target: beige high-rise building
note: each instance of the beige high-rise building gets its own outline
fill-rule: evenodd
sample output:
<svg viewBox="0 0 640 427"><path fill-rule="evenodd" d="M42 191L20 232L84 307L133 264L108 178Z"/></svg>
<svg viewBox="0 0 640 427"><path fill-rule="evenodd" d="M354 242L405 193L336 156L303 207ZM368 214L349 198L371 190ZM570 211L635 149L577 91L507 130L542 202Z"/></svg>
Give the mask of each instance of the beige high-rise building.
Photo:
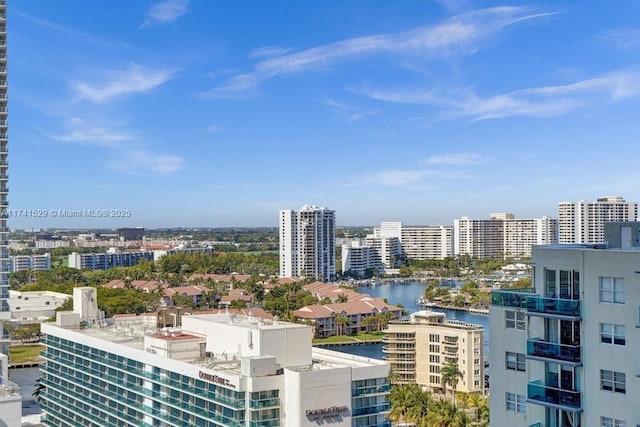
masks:
<svg viewBox="0 0 640 427"><path fill-rule="evenodd" d="M441 370L451 362L456 363L462 375L457 384L456 391L471 392L484 392L484 358L483 354L484 330L482 326L446 319L445 313L430 311L419 311L411 315L409 321L393 321L389 323L384 340L384 358L390 365L392 370L398 377L400 383L416 383L433 391L442 390L442 381Z"/></svg>
<svg viewBox="0 0 640 427"><path fill-rule="evenodd" d="M577 202L559 202L558 207L558 243L599 243L604 242L604 226L605 222L635 221L638 216L638 203L626 202L622 197L616 196L599 197L596 202L581 201Z"/></svg>

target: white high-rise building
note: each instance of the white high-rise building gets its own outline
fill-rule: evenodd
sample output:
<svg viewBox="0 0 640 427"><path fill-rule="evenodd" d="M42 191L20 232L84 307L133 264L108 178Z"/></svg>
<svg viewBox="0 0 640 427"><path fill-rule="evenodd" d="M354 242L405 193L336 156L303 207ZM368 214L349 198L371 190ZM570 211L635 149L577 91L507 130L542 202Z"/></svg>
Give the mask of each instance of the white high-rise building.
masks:
<svg viewBox="0 0 640 427"><path fill-rule="evenodd" d="M640 425L640 407L637 402L640 391L639 321L640 293L640 223L621 222L606 224L606 237L609 244L583 244L535 246L533 250L533 289L493 291L490 315L490 352L491 356L490 405L492 425L519 427L541 426L564 427L604 426L629 427Z"/></svg>
<svg viewBox="0 0 640 427"><path fill-rule="evenodd" d="M467 216L454 220L454 251L455 255L464 254L479 258L501 258L530 256L532 246L538 244L552 244L557 242L557 220L547 217L536 219L516 219L514 215L509 213L492 213L489 220L472 219Z"/></svg>
<svg viewBox="0 0 640 427"><path fill-rule="evenodd" d="M625 202L624 198L617 196L599 197L595 203L585 201L573 202L559 202L558 207L558 243L599 243L604 242L604 222L634 221L638 219L638 203Z"/></svg>
<svg viewBox="0 0 640 427"><path fill-rule="evenodd" d="M335 211L320 207L305 205L299 210L281 210L279 221L280 261L280 277L310 277L322 281L330 281L334 279L336 274L335 265Z"/></svg>
<svg viewBox="0 0 640 427"><path fill-rule="evenodd" d="M4 321L10 319L9 307L7 301L9 297L9 282L8 275L10 271L10 263L8 255L8 232L7 223L8 189L7 185L8 181L8 127L7 66L6 0L1 0L0 5L0 353L8 354L9 336L2 326Z"/></svg>
<svg viewBox="0 0 640 427"><path fill-rule="evenodd" d="M453 226L448 226L435 225L431 226L406 226L402 227L401 240L403 253L408 258L420 260L431 259L443 259L453 255Z"/></svg>

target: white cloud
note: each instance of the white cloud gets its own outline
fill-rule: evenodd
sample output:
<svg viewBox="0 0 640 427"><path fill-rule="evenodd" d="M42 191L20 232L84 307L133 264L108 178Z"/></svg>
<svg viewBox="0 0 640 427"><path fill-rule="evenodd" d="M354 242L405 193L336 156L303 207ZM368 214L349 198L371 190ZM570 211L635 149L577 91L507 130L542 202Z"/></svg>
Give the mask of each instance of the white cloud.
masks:
<svg viewBox="0 0 640 427"><path fill-rule="evenodd" d="M155 4L149 8L146 14L146 18L142 26L143 27L170 23L189 12L189 0L166 0Z"/></svg>
<svg viewBox="0 0 640 427"><path fill-rule="evenodd" d="M150 172L161 174L168 174L177 172L182 168L185 162L184 158L175 155L158 153L154 153L144 149L138 149L134 150L129 150L118 154L118 160L111 162L111 168L123 172L133 174L144 174Z"/></svg>
<svg viewBox="0 0 640 427"><path fill-rule="evenodd" d="M640 28L627 29L613 29L600 34L599 38L604 41L611 44L615 48L621 50L631 50L640 47Z"/></svg>
<svg viewBox="0 0 640 427"><path fill-rule="evenodd" d="M249 53L249 58L264 58L284 55L292 51L292 48L287 48L276 46L267 46L255 49Z"/></svg>
<svg viewBox="0 0 640 427"><path fill-rule="evenodd" d="M455 166L472 165L485 164L494 161L494 159L479 153L465 152L467 153L449 153L429 156L428 158L424 159L422 163L426 164L449 165Z"/></svg>
<svg viewBox="0 0 640 427"><path fill-rule="evenodd" d="M481 97L469 89L419 91L415 88L395 90L378 90L364 88L358 92L372 99L395 103L427 105L439 109L436 119L443 120L469 117L472 121L518 116L547 117L559 116L583 107L617 101L640 95L640 66L627 69L619 70L597 77L569 84L526 89L485 97Z"/></svg>
<svg viewBox="0 0 640 427"><path fill-rule="evenodd" d="M419 53L436 57L473 52L477 49L481 41L507 26L522 21L549 15L549 13L533 13L530 8L518 7L496 7L466 13L455 16L435 25L419 27L402 33L374 35L344 40L312 48L295 53L271 57L257 63L253 71L233 77L207 94L212 97L227 97L251 89L263 80L277 76L304 71L355 57L381 53L392 54Z"/></svg>
<svg viewBox="0 0 640 427"><path fill-rule="evenodd" d="M71 84L71 88L75 93L75 97L80 100L84 100L96 103L101 103L106 102L112 99L135 93L148 92L165 83L171 78L172 73L165 69L152 69L133 64L129 68L119 71L113 71L107 74L102 82L88 83L90 82L75 82Z"/></svg>
<svg viewBox="0 0 640 427"><path fill-rule="evenodd" d="M130 141L136 138L130 132L114 130L116 126L93 123L78 117L74 117L66 122L64 126L65 130L61 133L52 133L42 132L47 136L56 141L110 147L114 147L125 141Z"/></svg>

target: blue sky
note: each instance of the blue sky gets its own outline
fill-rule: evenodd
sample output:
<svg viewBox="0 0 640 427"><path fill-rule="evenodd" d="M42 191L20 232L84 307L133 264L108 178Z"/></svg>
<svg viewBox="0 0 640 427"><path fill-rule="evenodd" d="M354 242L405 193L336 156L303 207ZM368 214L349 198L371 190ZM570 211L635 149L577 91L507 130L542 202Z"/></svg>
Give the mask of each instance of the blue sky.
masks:
<svg viewBox="0 0 640 427"><path fill-rule="evenodd" d="M491 212L511 212L520 218L557 216L557 203L615 195L639 202L640 176L637 165L640 130L640 2L564 1L498 3L491 1L368 1L266 2L190 0L139 1L10 0L7 11L10 100L10 209L130 209L130 218L30 218L14 212L10 227L225 226L277 226L277 211L312 204L336 209L338 225L372 225L393 219L410 224L450 224L460 216L487 218Z"/></svg>

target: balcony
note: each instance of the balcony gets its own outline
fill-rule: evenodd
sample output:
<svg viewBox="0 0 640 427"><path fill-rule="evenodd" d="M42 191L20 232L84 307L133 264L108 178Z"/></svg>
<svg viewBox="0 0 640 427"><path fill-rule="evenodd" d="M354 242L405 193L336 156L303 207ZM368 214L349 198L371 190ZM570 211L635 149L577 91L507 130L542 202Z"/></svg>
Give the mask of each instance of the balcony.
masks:
<svg viewBox="0 0 640 427"><path fill-rule="evenodd" d="M529 359L545 361L554 361L562 364L566 364L574 366L581 366L581 347L577 345L567 345L543 341L541 338L535 338L527 340L527 358Z"/></svg>
<svg viewBox="0 0 640 427"><path fill-rule="evenodd" d="M492 292L491 297L492 301L492 305L507 307L523 308L527 308L527 300L528 296L533 295L535 290L531 289L523 289L516 291L502 291L496 290Z"/></svg>
<svg viewBox="0 0 640 427"><path fill-rule="evenodd" d="M529 296L526 301L526 307L528 311L528 315L552 318L560 318L570 320L581 320L581 300L571 300L541 297L537 296Z"/></svg>
<svg viewBox="0 0 640 427"><path fill-rule="evenodd" d="M374 414L390 411L390 403L387 402L371 406L352 408L352 416L356 416Z"/></svg>
<svg viewBox="0 0 640 427"><path fill-rule="evenodd" d="M527 402L553 408L574 412L582 412L581 401L581 392L560 389L543 385L540 380L528 383L528 395Z"/></svg>

